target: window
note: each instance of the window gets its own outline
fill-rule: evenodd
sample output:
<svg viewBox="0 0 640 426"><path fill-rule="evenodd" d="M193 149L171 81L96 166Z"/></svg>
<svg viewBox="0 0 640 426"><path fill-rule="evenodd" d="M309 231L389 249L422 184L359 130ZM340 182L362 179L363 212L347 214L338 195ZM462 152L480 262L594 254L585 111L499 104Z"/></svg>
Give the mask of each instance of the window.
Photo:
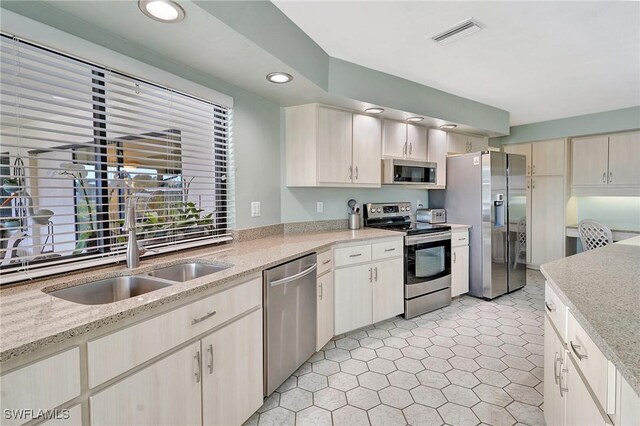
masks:
<svg viewBox="0 0 640 426"><path fill-rule="evenodd" d="M126 236L122 230L125 200L132 196L137 208L137 237L141 244L163 251L228 240L231 215L228 172L231 112L228 108L4 35L1 39L0 169L2 182L0 218L2 250L0 254L2 283L74 269L82 262L87 265L123 260L126 247Z"/></svg>

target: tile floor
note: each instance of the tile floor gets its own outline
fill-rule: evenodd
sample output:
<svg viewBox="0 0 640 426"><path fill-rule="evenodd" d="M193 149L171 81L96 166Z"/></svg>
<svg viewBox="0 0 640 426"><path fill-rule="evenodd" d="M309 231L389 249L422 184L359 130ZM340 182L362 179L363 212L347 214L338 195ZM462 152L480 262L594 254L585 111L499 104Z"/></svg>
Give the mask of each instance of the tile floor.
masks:
<svg viewBox="0 0 640 426"><path fill-rule="evenodd" d="M376 426L411 425L469 425L486 424L498 426L518 424L543 425L543 323L544 279L538 271L528 271L528 285L520 291L489 301L463 296L452 301L451 305L408 321L398 317L337 337L311 358L275 392L265 400L264 405L247 421L245 425L372 425Z"/></svg>

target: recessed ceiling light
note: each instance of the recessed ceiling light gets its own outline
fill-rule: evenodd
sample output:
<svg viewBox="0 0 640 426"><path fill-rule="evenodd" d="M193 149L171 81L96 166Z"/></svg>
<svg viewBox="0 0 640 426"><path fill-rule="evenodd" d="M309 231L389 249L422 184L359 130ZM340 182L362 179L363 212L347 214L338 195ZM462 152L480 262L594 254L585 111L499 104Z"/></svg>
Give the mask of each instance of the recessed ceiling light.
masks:
<svg viewBox="0 0 640 426"><path fill-rule="evenodd" d="M161 22L170 23L174 23L182 21L185 17L185 13L181 6L180 6L175 2L171 0L139 0L138 4L140 9L144 14L153 19Z"/></svg>
<svg viewBox="0 0 640 426"><path fill-rule="evenodd" d="M366 112L372 114L380 114L384 112L385 111L383 108L375 107L371 107L373 108L368 108L364 110Z"/></svg>
<svg viewBox="0 0 640 426"><path fill-rule="evenodd" d="M440 126L441 129L453 129L457 127L457 125L453 124L445 124Z"/></svg>
<svg viewBox="0 0 640 426"><path fill-rule="evenodd" d="M293 78L293 76L287 73L281 72L273 72L271 73L270 73L266 76L267 80L273 83L281 84L290 82Z"/></svg>
<svg viewBox="0 0 640 426"><path fill-rule="evenodd" d="M418 122L423 121L424 118L422 117L417 116L407 117L406 121L411 122Z"/></svg>

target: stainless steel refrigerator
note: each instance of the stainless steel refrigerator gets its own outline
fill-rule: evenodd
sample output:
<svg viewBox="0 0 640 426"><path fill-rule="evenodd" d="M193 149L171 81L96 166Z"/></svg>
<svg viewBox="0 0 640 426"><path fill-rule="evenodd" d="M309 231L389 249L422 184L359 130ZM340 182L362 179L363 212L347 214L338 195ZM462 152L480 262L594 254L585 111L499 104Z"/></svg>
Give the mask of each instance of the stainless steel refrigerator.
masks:
<svg viewBox="0 0 640 426"><path fill-rule="evenodd" d="M478 152L447 158L447 177L445 190L431 190L429 196L430 207L446 208L447 222L471 225L469 242L470 246L469 293L474 296L491 299L524 287L526 283L526 160L525 156L498 152Z"/></svg>

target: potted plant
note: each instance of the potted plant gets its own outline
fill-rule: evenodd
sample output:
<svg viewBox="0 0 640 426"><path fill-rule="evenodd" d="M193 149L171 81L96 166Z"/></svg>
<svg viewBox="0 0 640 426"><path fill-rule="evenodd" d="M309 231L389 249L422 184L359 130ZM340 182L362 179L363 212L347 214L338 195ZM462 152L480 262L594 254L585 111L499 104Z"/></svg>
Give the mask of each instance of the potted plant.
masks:
<svg viewBox="0 0 640 426"><path fill-rule="evenodd" d="M2 188L6 193L10 195L19 191L20 189L20 182L18 178L8 177L2 179Z"/></svg>

